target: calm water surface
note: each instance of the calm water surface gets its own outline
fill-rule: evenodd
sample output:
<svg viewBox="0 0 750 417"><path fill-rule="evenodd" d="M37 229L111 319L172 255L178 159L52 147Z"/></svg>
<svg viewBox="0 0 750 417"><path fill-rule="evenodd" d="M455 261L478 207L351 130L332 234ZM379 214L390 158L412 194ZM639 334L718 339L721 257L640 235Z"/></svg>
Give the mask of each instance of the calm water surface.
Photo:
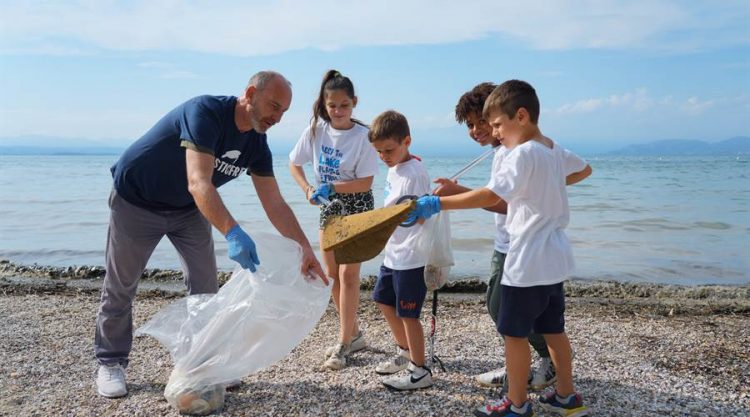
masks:
<svg viewBox="0 0 750 417"><path fill-rule="evenodd" d="M717 283L732 284L750 283L750 163L747 157L678 157L671 158L589 157L594 173L588 180L568 188L572 218L567 232L573 244L577 267L575 278L691 284ZM111 188L109 168L118 156L0 156L0 257L18 263L62 266L75 265L103 265L108 214L107 197ZM452 272L455 277L484 277L488 272L492 246L492 214L479 210L452 212L453 245L456 264ZM273 229L260 206L249 177L243 176L219 189L227 206L248 232ZM275 168L282 192L317 248L317 208L308 205L288 173L285 156L277 154ZM468 161L463 158L423 158L431 177L450 176ZM148 267L179 268L177 254L166 239L156 249ZM461 179L461 183L472 187L484 185L489 177L490 163L486 161ZM215 232L217 258L220 268L230 270L235 264L226 257L224 238ZM385 168L381 166L380 174L375 180L376 204L382 205ZM375 274L381 259L377 258L363 265L364 273Z"/></svg>

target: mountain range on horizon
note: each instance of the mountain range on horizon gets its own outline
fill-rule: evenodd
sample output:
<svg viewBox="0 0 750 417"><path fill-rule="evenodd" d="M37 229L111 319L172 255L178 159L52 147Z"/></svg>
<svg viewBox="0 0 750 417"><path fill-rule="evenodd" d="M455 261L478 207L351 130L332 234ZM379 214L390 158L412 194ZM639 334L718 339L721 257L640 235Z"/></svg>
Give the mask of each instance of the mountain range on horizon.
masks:
<svg viewBox="0 0 750 417"><path fill-rule="evenodd" d="M712 143L699 140L681 140L677 139L661 140L645 143L629 145L618 150L607 152L606 155L640 156L713 156L750 155L750 137L744 136L740 136Z"/></svg>
<svg viewBox="0 0 750 417"><path fill-rule="evenodd" d="M598 143L574 142L563 142L564 146L581 155L630 156L713 156L750 155L750 136L740 136L714 142L691 139L668 139L632 144L619 148ZM117 140L65 139L41 136L23 136L21 137L0 137L0 155L118 155L130 144L130 140ZM427 148L415 148L417 154L428 156L458 156L454 148L434 146ZM282 154L289 151L271 143L273 154ZM466 147L464 153L471 155L476 154L475 149Z"/></svg>

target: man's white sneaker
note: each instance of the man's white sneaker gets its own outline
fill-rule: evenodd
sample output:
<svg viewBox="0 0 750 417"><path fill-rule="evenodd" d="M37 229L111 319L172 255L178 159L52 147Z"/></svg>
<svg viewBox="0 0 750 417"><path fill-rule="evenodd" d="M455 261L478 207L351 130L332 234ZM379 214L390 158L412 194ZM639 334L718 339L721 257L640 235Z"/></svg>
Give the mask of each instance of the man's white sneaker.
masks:
<svg viewBox="0 0 750 417"><path fill-rule="evenodd" d="M378 364L375 369L376 373L383 375L391 375L399 372L407 368L409 364L410 360L409 351L397 346L397 354L385 361Z"/></svg>
<svg viewBox="0 0 750 417"><path fill-rule="evenodd" d="M364 338L364 334L361 330L353 336L350 345L350 353L354 353L366 349L368 345L366 339ZM331 356L336 348L336 345L327 348L325 352L325 357L327 358Z"/></svg>
<svg viewBox="0 0 750 417"><path fill-rule="evenodd" d="M347 363L347 358L349 354L349 346L340 343L335 346L335 350L327 360L322 364L322 369L339 370L345 367Z"/></svg>
<svg viewBox="0 0 750 417"><path fill-rule="evenodd" d="M125 379L125 369L119 364L108 365L102 364L98 368L96 381L98 393L103 396L109 398L117 398L127 395L127 389Z"/></svg>
<svg viewBox="0 0 750 417"><path fill-rule="evenodd" d="M431 387L433 383L431 371L429 368L423 366L421 367L416 365L412 362L410 362L407 368L407 372L385 378L382 382L387 388L400 391L421 389Z"/></svg>
<svg viewBox="0 0 750 417"><path fill-rule="evenodd" d="M542 390L556 382L556 371L554 365L549 357L546 358L542 357L537 362L537 366L533 369L531 379L529 383L531 389L537 391Z"/></svg>
<svg viewBox="0 0 750 417"><path fill-rule="evenodd" d="M505 384L506 374L505 368L500 368L500 369L489 371L475 376L475 379L478 384L485 387L495 388L503 386Z"/></svg>

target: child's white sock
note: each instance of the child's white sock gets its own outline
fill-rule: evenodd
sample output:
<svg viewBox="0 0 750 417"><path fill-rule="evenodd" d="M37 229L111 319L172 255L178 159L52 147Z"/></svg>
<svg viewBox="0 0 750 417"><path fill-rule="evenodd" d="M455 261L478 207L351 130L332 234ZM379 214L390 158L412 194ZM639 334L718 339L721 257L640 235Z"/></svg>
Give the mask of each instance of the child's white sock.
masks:
<svg viewBox="0 0 750 417"><path fill-rule="evenodd" d="M530 402L527 400L521 408L517 407L511 404L511 411L515 412L516 413L523 414L527 412L529 405L530 407Z"/></svg>
<svg viewBox="0 0 750 417"><path fill-rule="evenodd" d="M417 365L413 362L410 363L413 365L413 369L412 373L415 378L419 378L424 375L424 374L429 373L431 374L431 370L425 366L421 366Z"/></svg>

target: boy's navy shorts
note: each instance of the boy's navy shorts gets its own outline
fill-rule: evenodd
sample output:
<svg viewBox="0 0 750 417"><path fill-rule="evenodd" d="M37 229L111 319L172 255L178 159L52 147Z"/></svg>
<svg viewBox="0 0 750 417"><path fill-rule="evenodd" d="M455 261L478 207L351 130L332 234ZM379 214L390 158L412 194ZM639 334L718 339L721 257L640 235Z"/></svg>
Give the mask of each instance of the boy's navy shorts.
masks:
<svg viewBox="0 0 750 417"><path fill-rule="evenodd" d="M397 317L408 318L419 318L426 295L426 286L424 280L424 267L406 270L394 270L381 265L378 278L373 293L373 300L379 303L395 307L397 312Z"/></svg>
<svg viewBox="0 0 750 417"><path fill-rule="evenodd" d="M501 292L501 304L497 326L498 332L504 336L519 337L528 337L529 333L546 334L564 333L564 315L565 307L563 283L550 285L526 287L518 287L502 285Z"/></svg>

